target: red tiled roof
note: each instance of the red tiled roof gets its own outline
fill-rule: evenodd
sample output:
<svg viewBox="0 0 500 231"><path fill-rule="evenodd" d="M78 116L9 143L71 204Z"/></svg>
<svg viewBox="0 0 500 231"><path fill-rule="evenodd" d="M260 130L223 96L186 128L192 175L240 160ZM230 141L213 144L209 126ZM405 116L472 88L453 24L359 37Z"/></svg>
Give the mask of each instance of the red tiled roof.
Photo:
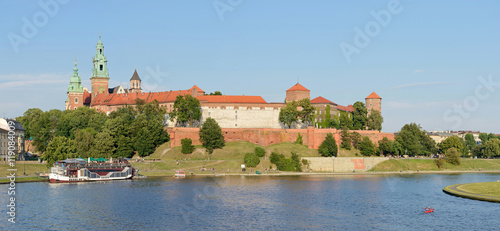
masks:
<svg viewBox="0 0 500 231"><path fill-rule="evenodd" d="M190 94L190 90L178 90L180 91L159 92L137 93L110 94L98 94L92 102L91 106L102 105L109 105L107 106L116 105L132 105L136 104L136 99L138 98L144 100L145 103L154 102L152 101L156 100L160 103L174 102L178 95L185 95Z"/></svg>
<svg viewBox="0 0 500 231"><path fill-rule="evenodd" d="M248 96L242 95L244 96L230 95L201 95L196 98L201 101L205 101L211 103L268 103L260 96Z"/></svg>
<svg viewBox="0 0 500 231"><path fill-rule="evenodd" d="M202 93L205 93L205 91L204 91L197 86L195 85L188 90L190 90L194 89L195 90Z"/></svg>
<svg viewBox="0 0 500 231"><path fill-rule="evenodd" d="M291 88L287 90L287 92L290 91L311 91L309 90L300 84L298 83L292 87Z"/></svg>
<svg viewBox="0 0 500 231"><path fill-rule="evenodd" d="M90 105L91 101L91 97L92 97L91 93L90 93L86 90L84 91L83 100L83 104L86 105Z"/></svg>
<svg viewBox="0 0 500 231"><path fill-rule="evenodd" d="M346 108L346 106L338 105L337 108L339 110L349 112L353 112L354 110L353 106L352 105L348 105Z"/></svg>
<svg viewBox="0 0 500 231"><path fill-rule="evenodd" d="M313 104L330 104L337 105L337 104L323 97L320 96L315 98L310 101Z"/></svg>
<svg viewBox="0 0 500 231"><path fill-rule="evenodd" d="M368 97L367 95L366 99L383 99L381 97L374 92L372 92Z"/></svg>

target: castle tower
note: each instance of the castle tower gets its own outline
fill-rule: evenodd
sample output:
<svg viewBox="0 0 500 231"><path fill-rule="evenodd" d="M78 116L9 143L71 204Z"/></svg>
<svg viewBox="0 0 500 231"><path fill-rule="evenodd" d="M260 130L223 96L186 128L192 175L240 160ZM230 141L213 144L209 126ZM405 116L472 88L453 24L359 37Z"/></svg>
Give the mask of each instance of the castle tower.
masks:
<svg viewBox="0 0 500 231"><path fill-rule="evenodd" d="M66 104L66 110L72 110L83 106L84 102L84 92L83 87L81 83L81 79L79 75L78 74L77 63L75 58L75 65L73 71L73 75L70 79L70 84L68 88Z"/></svg>
<svg viewBox="0 0 500 231"><path fill-rule="evenodd" d="M288 103L294 101L299 101L305 98L306 98L310 99L310 90L309 90L300 84L298 83L286 91L286 97L285 102Z"/></svg>
<svg viewBox="0 0 500 231"><path fill-rule="evenodd" d="M382 98L374 92L373 91L370 95L365 98L366 107L368 112L368 115L370 115L372 110L378 110L381 114L381 102Z"/></svg>
<svg viewBox="0 0 500 231"><path fill-rule="evenodd" d="M107 60L104 54L104 48L103 44L101 40L101 36L99 36L99 40L96 47L96 54L93 58L93 67L90 80L91 80L91 91L93 96L103 93L108 93L109 81L109 75L107 67Z"/></svg>
<svg viewBox="0 0 500 231"><path fill-rule="evenodd" d="M135 93L136 92L141 93L142 91L141 84L141 80L138 75L137 71L135 70L133 75L130 80L130 88L129 92L131 93Z"/></svg>

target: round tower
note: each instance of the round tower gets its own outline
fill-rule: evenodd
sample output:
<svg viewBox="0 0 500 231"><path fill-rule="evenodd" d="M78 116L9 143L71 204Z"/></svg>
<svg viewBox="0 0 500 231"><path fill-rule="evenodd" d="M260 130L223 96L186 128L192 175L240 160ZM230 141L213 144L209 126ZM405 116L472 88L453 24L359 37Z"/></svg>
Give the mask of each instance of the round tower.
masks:
<svg viewBox="0 0 500 231"><path fill-rule="evenodd" d="M366 107L368 112L368 115L370 115L372 110L376 110L382 113L381 110L381 102L382 98L377 94L374 92L373 91L370 95L365 98Z"/></svg>

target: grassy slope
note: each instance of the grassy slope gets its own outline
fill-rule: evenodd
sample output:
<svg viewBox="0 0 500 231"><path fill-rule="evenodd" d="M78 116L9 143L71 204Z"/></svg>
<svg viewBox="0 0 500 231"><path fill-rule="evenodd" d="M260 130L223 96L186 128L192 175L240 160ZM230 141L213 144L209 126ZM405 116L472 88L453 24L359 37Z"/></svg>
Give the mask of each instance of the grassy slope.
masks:
<svg viewBox="0 0 500 231"><path fill-rule="evenodd" d="M438 168L433 159L390 159L379 164L373 168L373 171L397 171L401 170L406 171L415 171L419 170L424 171L440 171L451 170L460 171L477 170L480 168L483 170L500 170L500 160L496 159L491 160L483 159L461 159L461 166L455 166L447 163L440 169Z"/></svg>
<svg viewBox="0 0 500 231"><path fill-rule="evenodd" d="M500 197L500 182L482 182L480 183L476 183L466 184L458 187L458 189L471 193L487 195L488 196L495 196Z"/></svg>

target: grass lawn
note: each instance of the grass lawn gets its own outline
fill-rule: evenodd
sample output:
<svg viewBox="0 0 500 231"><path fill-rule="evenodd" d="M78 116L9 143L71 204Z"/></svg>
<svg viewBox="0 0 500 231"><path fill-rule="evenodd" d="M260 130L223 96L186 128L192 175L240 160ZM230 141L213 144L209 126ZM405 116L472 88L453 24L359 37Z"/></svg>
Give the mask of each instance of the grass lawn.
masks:
<svg viewBox="0 0 500 231"><path fill-rule="evenodd" d="M424 171L443 171L447 170L462 171L470 171L474 170L476 171L480 168L483 170L500 170L500 159L467 159L463 158L461 161L461 165L457 166L447 163L444 164L441 169L439 169L433 159L391 159L383 162L374 167L373 171L417 171L417 170Z"/></svg>
<svg viewBox="0 0 500 231"><path fill-rule="evenodd" d="M16 183L21 182L42 182L46 181L48 182L50 180L38 177L19 177L15 179L15 181ZM10 183L10 179L0 179L0 183Z"/></svg>
<svg viewBox="0 0 500 231"><path fill-rule="evenodd" d="M479 183L474 183L466 184L456 187L461 190L469 193L480 194L490 196L495 196L500 198L500 182L483 182Z"/></svg>
<svg viewBox="0 0 500 231"><path fill-rule="evenodd" d="M25 167L26 171L26 175L35 175L38 170L39 173L48 172L50 171L46 166L45 164L28 164L24 165L19 163L14 168L18 170L16 171L15 171L17 176L19 176L23 175L24 169ZM7 169L11 169L13 168L8 165L9 164L4 163L0 164L0 177L6 177L12 172L7 170Z"/></svg>

